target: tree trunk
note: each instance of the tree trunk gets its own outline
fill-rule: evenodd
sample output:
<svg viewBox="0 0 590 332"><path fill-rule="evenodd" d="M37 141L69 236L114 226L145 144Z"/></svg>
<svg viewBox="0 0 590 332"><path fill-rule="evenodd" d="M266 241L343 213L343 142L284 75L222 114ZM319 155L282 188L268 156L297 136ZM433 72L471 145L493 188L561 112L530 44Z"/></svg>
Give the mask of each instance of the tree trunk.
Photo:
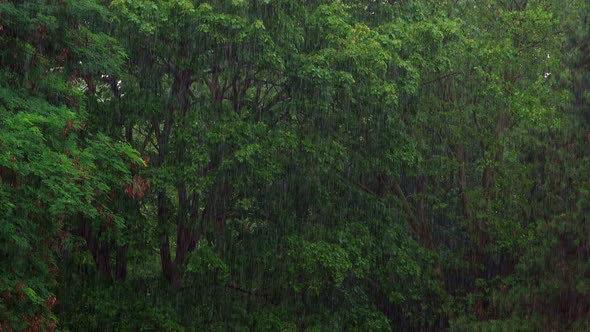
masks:
<svg viewBox="0 0 590 332"><path fill-rule="evenodd" d="M187 215L190 210L190 203L188 199L185 185L181 178L177 187L178 192L179 208L177 212L177 235L176 252L174 260L172 260L169 236L165 233L160 236L160 254L162 270L165 277L173 289L179 289L182 285L182 280L180 272L180 267L186 263L187 255L192 242L193 236L191 229L187 224ZM162 166L164 159L167 155L168 146L172 133L173 117L176 110L180 110L177 114L180 118L178 123L183 123L183 119L190 107L190 87L193 81L191 77L193 73L189 70L183 70L175 74L170 93L170 100L167 109L166 117L164 120L164 130L158 135L158 126L154 124L154 129L159 147L157 166ZM158 207L158 222L162 224L166 224L170 222L170 213L165 190L160 190L157 195ZM183 151L179 151L179 161L183 160Z"/></svg>
<svg viewBox="0 0 590 332"><path fill-rule="evenodd" d="M161 236L161 244L160 253L163 272L166 279L169 283L174 289L178 289L182 286L182 282L179 269L177 265L172 261L171 257L169 240L168 236L165 234Z"/></svg>
<svg viewBox="0 0 590 332"><path fill-rule="evenodd" d="M125 280L127 273L127 262L128 244L117 248L116 259L116 271L115 278L118 280Z"/></svg>
<svg viewBox="0 0 590 332"><path fill-rule="evenodd" d="M88 248L94 260L98 272L101 278L108 281L112 281L112 271L110 259L111 257L109 244L99 241L99 235L94 232L88 219L82 218L80 228L71 233L77 235L85 239Z"/></svg>
<svg viewBox="0 0 590 332"><path fill-rule="evenodd" d="M466 156L464 147L462 144L457 147L457 156L460 164L459 169L459 184L460 196L462 205L463 213L463 217L467 220L471 218L471 215L469 207L469 203L468 198L466 192L467 182L466 169L465 165L466 161Z"/></svg>

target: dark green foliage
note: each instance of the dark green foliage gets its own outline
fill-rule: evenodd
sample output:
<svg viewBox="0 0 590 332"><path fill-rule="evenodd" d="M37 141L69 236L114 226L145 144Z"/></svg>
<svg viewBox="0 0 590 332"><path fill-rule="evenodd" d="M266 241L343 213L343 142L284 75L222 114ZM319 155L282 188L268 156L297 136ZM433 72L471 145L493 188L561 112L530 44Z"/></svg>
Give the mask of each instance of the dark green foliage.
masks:
<svg viewBox="0 0 590 332"><path fill-rule="evenodd" d="M0 330L183 331L437 331L490 331L587 330L590 325L590 205L589 60L590 28L587 2L542 0L429 1L163 0L63 1L0 1Z"/></svg>
<svg viewBox="0 0 590 332"><path fill-rule="evenodd" d="M58 320L52 311L59 302L54 295L58 285L55 280L59 272L57 254L66 250L68 233L74 232L82 219L95 229L99 228L115 237L118 229L122 228L124 221L114 214L109 194L131 180L129 170L131 165L143 163L128 144L114 142L103 134L91 132L85 129L86 113L82 87L68 74L88 70L75 64L91 60L82 54L90 50L80 44L79 33L85 34L84 40L97 37L81 27L71 28L73 22L66 18L74 19L82 7L70 7L68 3L50 4L39 1L0 3L1 29L0 36L2 67L0 74L0 245L0 290L2 297L0 304L0 323L6 330L53 330ZM101 56L96 49L90 56Z"/></svg>

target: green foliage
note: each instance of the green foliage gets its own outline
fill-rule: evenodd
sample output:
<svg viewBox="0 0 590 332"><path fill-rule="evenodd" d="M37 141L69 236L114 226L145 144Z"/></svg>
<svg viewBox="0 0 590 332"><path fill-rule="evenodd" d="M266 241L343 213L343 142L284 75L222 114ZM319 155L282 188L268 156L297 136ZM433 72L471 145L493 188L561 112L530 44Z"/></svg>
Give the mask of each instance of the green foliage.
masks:
<svg viewBox="0 0 590 332"><path fill-rule="evenodd" d="M588 223L589 205L589 36L588 3L582 0L477 1L239 0L33 1L0 2L0 329L53 330L58 323L66 330L259 330L263 331L514 330L588 330L590 308Z"/></svg>
<svg viewBox="0 0 590 332"><path fill-rule="evenodd" d="M292 280L293 288L295 292L308 291L317 296L324 290L333 287L338 287L342 285L346 275L352 266L347 254L343 249L338 246L329 244L324 242L312 243L295 239L289 239L287 244L288 248L288 256L293 262L288 265L290 269L289 273L293 275Z"/></svg>
<svg viewBox="0 0 590 332"><path fill-rule="evenodd" d="M192 253L186 268L189 273L194 274L194 278L206 281L215 279L222 283L226 282L228 278L228 267L216 254L211 246L203 241L200 241L197 245L197 249Z"/></svg>
<svg viewBox="0 0 590 332"><path fill-rule="evenodd" d="M1 244L0 287L3 295L0 310L0 321L7 330L53 330L58 322L53 310L59 300L54 296L57 286L56 277L59 272L56 255L62 249L69 231L75 230L81 217L92 221L96 227L109 227L112 220L118 228L123 227L121 219L112 215L109 208L105 207L101 214L96 211L109 200L108 194L131 179L129 171L130 165L143 163L128 144L115 142L107 136L85 130L86 111L83 97L75 83L67 79L67 72L91 70L87 64L111 51L81 47L79 36L93 44L112 43L112 38L92 34L83 27L71 28L65 17L75 20L84 10L102 8L90 2L76 4L49 5L39 0L26 3L1 3L0 8L2 19L0 42L3 47L0 57L7 65L0 73L0 178L0 232ZM75 63L87 65L68 67Z"/></svg>

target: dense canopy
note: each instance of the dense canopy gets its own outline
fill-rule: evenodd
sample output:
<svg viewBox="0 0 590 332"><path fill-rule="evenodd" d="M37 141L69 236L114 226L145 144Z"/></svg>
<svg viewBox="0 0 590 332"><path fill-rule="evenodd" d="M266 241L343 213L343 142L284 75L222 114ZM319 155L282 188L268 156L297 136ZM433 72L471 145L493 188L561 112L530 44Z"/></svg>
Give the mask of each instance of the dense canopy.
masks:
<svg viewBox="0 0 590 332"><path fill-rule="evenodd" d="M0 331L589 331L590 325L590 0L0 0Z"/></svg>

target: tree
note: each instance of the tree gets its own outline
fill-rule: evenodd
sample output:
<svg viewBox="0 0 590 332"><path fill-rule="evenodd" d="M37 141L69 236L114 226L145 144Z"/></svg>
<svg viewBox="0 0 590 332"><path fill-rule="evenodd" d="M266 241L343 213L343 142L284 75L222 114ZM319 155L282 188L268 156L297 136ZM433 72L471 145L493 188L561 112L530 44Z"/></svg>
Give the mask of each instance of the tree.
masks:
<svg viewBox="0 0 590 332"><path fill-rule="evenodd" d="M0 83L0 216L3 220L0 273L3 297L0 323L14 329L52 329L58 316L63 329L114 330L372 330L587 329L588 301L587 189L587 127L586 4L580 0L479 1L291 0L211 1L186 0L40 1L0 3L0 58L3 66Z"/></svg>
<svg viewBox="0 0 590 332"><path fill-rule="evenodd" d="M0 210L2 247L1 251L0 284L2 295L0 322L4 329L53 330L57 321L52 309L58 301L55 296L56 278L59 271L56 256L67 248L67 235L82 221L89 232L93 229L103 232L121 227L122 220L103 204L109 201L108 193L130 180L129 169L131 164L142 164L129 145L114 142L105 136L85 129L85 106L80 81L81 77L89 77L91 68L85 43L105 42L100 35L95 35L74 19L82 13L95 7L75 6L69 3L50 4L40 1L26 3L18 2L0 4L0 15L2 19L0 38L2 63L0 93ZM103 248L93 248L89 240L89 246L102 273L103 263L97 253ZM87 88L91 83L86 79Z"/></svg>

